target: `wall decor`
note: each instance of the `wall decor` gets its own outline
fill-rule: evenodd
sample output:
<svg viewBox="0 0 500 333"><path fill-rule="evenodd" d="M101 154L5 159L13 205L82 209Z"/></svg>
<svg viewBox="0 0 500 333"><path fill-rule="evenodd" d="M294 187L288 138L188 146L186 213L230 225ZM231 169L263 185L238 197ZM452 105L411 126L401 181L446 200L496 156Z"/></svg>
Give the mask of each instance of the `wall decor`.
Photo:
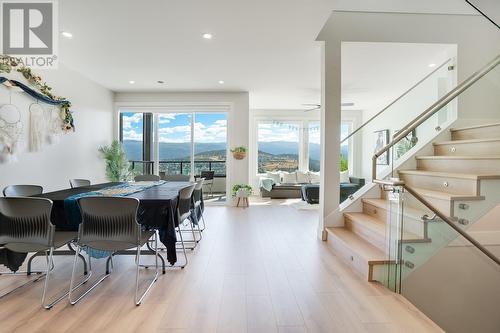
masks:
<svg viewBox="0 0 500 333"><path fill-rule="evenodd" d="M23 125L21 119L21 113L15 105L11 104L5 104L0 107L0 163L5 163L13 160L19 147L19 141L23 131Z"/></svg>
<svg viewBox="0 0 500 333"><path fill-rule="evenodd" d="M395 154L396 159L398 159L408 152L411 149L418 143L418 138L416 134L416 129L415 129L405 137L395 144ZM396 136L399 131L399 130L394 131L394 136Z"/></svg>
<svg viewBox="0 0 500 333"><path fill-rule="evenodd" d="M10 80L5 77L0 77L0 84L8 81L10 85L18 87L37 100L47 104L56 105L61 109L62 129L65 132L74 131L75 129L72 112L70 111L71 105L70 101L63 97L54 95L52 92L52 88L45 82L44 82L42 77L32 72L31 68L25 66L15 58L7 55L0 55L0 73L9 73L14 70L22 74L23 76L37 91L18 81L14 80Z"/></svg>
<svg viewBox="0 0 500 333"><path fill-rule="evenodd" d="M384 130L375 131L375 144L374 153L376 153L386 146L389 140L389 130L388 129ZM387 151L377 158L377 165L389 165L389 151Z"/></svg>

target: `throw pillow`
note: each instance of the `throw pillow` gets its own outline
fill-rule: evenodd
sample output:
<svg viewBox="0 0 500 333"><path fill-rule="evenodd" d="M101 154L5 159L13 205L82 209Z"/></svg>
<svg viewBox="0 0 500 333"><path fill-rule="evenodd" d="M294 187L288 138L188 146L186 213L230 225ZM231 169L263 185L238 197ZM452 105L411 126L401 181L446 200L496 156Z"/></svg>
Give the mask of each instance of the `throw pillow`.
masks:
<svg viewBox="0 0 500 333"><path fill-rule="evenodd" d="M318 172L313 172L309 171L310 182L313 184L321 183L320 182L320 173Z"/></svg>
<svg viewBox="0 0 500 333"><path fill-rule="evenodd" d="M289 173L287 172L283 172L282 175L282 179L284 184L296 184L297 182L297 177L296 172Z"/></svg>
<svg viewBox="0 0 500 333"><path fill-rule="evenodd" d="M276 185L281 183L281 177L280 173L272 172L267 172L266 175L266 177L272 179Z"/></svg>
<svg viewBox="0 0 500 333"><path fill-rule="evenodd" d="M300 184L308 183L310 182L310 178L308 173L306 172L301 171L297 171L296 173L297 179L297 183L302 183Z"/></svg>
<svg viewBox="0 0 500 333"><path fill-rule="evenodd" d="M345 171L341 172L340 173L340 183L350 183L348 170Z"/></svg>

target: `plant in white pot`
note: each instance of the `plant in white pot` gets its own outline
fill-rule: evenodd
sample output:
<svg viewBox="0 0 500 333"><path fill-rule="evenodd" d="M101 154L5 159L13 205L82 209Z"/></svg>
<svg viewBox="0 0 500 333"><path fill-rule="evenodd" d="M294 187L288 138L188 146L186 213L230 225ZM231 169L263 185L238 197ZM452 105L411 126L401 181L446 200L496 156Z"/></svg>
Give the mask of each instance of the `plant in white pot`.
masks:
<svg viewBox="0 0 500 333"><path fill-rule="evenodd" d="M247 184L237 184L232 187L232 196L237 199L237 203L236 206L239 207L240 203L241 202L243 206L249 207L248 199L248 196L252 195L253 191L253 187Z"/></svg>

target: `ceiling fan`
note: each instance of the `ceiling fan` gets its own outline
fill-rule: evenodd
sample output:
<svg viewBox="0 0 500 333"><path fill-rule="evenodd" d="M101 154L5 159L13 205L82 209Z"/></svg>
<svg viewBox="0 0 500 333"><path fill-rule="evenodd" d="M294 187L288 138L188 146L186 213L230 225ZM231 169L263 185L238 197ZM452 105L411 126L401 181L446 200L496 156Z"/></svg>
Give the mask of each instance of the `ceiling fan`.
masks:
<svg viewBox="0 0 500 333"><path fill-rule="evenodd" d="M320 104L302 104L303 106L310 107L309 109L305 109L304 112L309 112L313 111L318 110L322 107L321 106ZM344 102L346 103L341 103L341 106L344 107L349 107L354 106L355 103L351 102Z"/></svg>

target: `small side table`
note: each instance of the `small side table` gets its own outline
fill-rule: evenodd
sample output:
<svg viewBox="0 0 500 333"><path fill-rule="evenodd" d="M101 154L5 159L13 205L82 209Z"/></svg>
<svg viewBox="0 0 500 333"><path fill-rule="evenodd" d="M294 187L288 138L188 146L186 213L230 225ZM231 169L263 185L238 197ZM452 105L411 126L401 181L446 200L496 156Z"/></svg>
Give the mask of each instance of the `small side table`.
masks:
<svg viewBox="0 0 500 333"><path fill-rule="evenodd" d="M239 207L240 206L240 202L242 203L242 207L249 207L248 196L248 192L244 189L239 189L236 194L237 200L237 205L235 206Z"/></svg>

